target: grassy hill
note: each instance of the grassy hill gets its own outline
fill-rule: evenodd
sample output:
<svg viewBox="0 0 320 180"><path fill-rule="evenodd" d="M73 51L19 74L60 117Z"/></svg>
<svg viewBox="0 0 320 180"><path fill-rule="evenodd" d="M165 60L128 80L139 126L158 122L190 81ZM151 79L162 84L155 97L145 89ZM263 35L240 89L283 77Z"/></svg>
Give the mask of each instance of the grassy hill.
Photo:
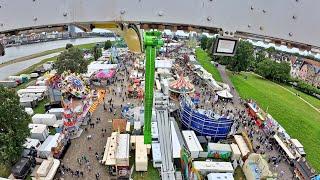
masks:
<svg viewBox="0 0 320 180"><path fill-rule="evenodd" d="M295 95L282 88L278 85L270 81L263 79L256 75L249 73L243 73L236 75L231 75L231 72L229 76L240 96L245 99L251 98L257 101L260 106L265 110L268 108L268 112L284 127L291 137L296 138L304 145L308 160L315 169L319 172L320 170L320 113L318 112L300 99ZM304 94L300 96L314 106L319 107L320 100ZM292 88L291 91L296 92ZM245 75L248 78L245 80Z"/></svg>

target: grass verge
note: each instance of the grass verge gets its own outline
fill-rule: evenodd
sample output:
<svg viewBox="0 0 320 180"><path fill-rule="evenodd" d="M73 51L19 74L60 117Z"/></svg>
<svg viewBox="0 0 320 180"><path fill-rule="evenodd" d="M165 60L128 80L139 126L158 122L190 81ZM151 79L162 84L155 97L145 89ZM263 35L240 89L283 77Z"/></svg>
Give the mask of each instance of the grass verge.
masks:
<svg viewBox="0 0 320 180"><path fill-rule="evenodd" d="M210 73L212 74L214 79L219 82L223 82L222 78L217 68L211 63L211 59L207 53L207 52L201 49L202 48L197 48L196 51L196 55L197 59L204 69L205 69Z"/></svg>
<svg viewBox="0 0 320 180"><path fill-rule="evenodd" d="M264 110L268 109L268 112L283 126L292 138L297 138L304 146L308 160L315 169L319 172L320 170L320 146L319 148L320 140L320 113L315 110L296 96L287 91L276 84L270 81L263 79L252 73L242 73L233 75L229 73L232 82L238 92L243 99L254 99ZM320 103L314 100L316 104ZM247 79L243 78L247 75Z"/></svg>
<svg viewBox="0 0 320 180"><path fill-rule="evenodd" d="M0 163L0 180L2 176L3 177L5 178L9 177L10 173L11 173L9 168L7 168L9 167L5 165Z"/></svg>

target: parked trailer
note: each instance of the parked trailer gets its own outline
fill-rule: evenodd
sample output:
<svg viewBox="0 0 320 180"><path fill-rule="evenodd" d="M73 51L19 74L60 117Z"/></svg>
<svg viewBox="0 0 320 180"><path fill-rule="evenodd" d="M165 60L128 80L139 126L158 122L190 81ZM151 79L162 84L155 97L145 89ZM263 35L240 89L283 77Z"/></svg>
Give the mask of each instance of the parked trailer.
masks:
<svg viewBox="0 0 320 180"><path fill-rule="evenodd" d="M221 162L203 161L194 161L193 163L193 167L197 170L203 175L205 176L209 173L233 173L234 171L232 164L233 163L227 162Z"/></svg>
<svg viewBox="0 0 320 180"><path fill-rule="evenodd" d="M191 154L192 159L193 158L197 158L199 157L199 153L202 152L203 152L203 148L201 147L200 143L195 134L194 131L190 130L184 130L186 131L182 131L182 133L188 148Z"/></svg>
<svg viewBox="0 0 320 180"><path fill-rule="evenodd" d="M42 142L46 140L46 139L49 135L49 131L46 125L42 124L29 124L28 126L30 130L30 137L33 139L37 139Z"/></svg>
<svg viewBox="0 0 320 180"><path fill-rule="evenodd" d="M64 109L62 108L52 108L48 110L47 113L48 114L54 114L58 120L62 119L63 113L64 113Z"/></svg>
<svg viewBox="0 0 320 180"><path fill-rule="evenodd" d="M20 105L26 108L32 108L36 107L37 103L37 97L21 97L19 101L20 101Z"/></svg>
<svg viewBox="0 0 320 180"><path fill-rule="evenodd" d="M32 176L32 180L52 180L55 176L60 165L60 161L57 159L49 158L51 159L45 160L43 161L40 166L36 166L36 167L31 175Z"/></svg>
<svg viewBox="0 0 320 180"><path fill-rule="evenodd" d="M52 126L56 123L57 119L55 115L56 114L35 114L32 118L33 123L40 124L44 124L48 126Z"/></svg>
<svg viewBox="0 0 320 180"><path fill-rule="evenodd" d="M0 81L0 86L9 87L7 88L12 88L17 87L17 82L15 81L10 80L8 81Z"/></svg>
<svg viewBox="0 0 320 180"><path fill-rule="evenodd" d="M230 146L229 144L213 143L208 143L208 157L212 157L214 158L228 160L231 156L232 151Z"/></svg>
<svg viewBox="0 0 320 180"><path fill-rule="evenodd" d="M156 142L153 142L152 145L152 151L153 167L156 168L161 168L162 162L161 156L160 143Z"/></svg>
<svg viewBox="0 0 320 180"><path fill-rule="evenodd" d="M47 138L40 147L38 151L38 156L41 158L47 159L52 153L52 148L57 147L60 136L60 133L56 133L55 135L49 135Z"/></svg>

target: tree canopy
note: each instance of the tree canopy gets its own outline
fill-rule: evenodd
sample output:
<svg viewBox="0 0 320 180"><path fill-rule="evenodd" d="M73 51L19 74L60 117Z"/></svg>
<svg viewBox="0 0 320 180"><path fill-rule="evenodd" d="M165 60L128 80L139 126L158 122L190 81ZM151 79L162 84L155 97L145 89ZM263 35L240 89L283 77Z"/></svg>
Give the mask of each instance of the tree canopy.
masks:
<svg viewBox="0 0 320 180"><path fill-rule="evenodd" d="M290 78L290 67L288 63L284 62L278 63L269 59L266 59L261 62L258 63L256 69L256 73L257 73L267 79L274 80L280 82L287 82Z"/></svg>
<svg viewBox="0 0 320 180"><path fill-rule="evenodd" d="M222 61L223 61L226 63L228 69L238 72L247 70L254 60L254 56L253 55L254 51L253 46L252 44L246 41L239 41L238 47L237 48L236 53L234 57L221 57Z"/></svg>
<svg viewBox="0 0 320 180"><path fill-rule="evenodd" d="M101 47L100 49L97 45L95 46L94 46L92 50L93 56L95 61L97 61L99 58L100 57L102 56L102 52Z"/></svg>
<svg viewBox="0 0 320 180"><path fill-rule="evenodd" d="M272 47L272 46L264 50L268 53L268 56L270 59L271 55L272 55L276 53L278 51L274 48L276 47Z"/></svg>
<svg viewBox="0 0 320 180"><path fill-rule="evenodd" d="M73 47L73 44L69 43L67 45L66 43L66 48L64 49L68 49Z"/></svg>
<svg viewBox="0 0 320 180"><path fill-rule="evenodd" d="M109 40L107 40L104 44L104 50L106 50L112 47L112 42Z"/></svg>
<svg viewBox="0 0 320 180"><path fill-rule="evenodd" d="M30 135L30 131L28 125L31 121L31 117L25 112L19 104L19 98L16 94L14 90L7 89L0 85L0 115L1 113L0 120L0 164L10 164L17 160L20 156L21 152L23 148L22 146L25 142L26 138Z"/></svg>
<svg viewBox="0 0 320 180"><path fill-rule="evenodd" d="M207 46L208 37L206 35L202 35L200 41L200 47L204 50L206 50Z"/></svg>
<svg viewBox="0 0 320 180"><path fill-rule="evenodd" d="M61 74L62 73L69 70L72 72L79 73L83 73L87 71L87 67L88 63L83 57L83 52L79 49L75 47L73 47L63 51L57 58L57 62L56 60L55 66L57 70L57 72Z"/></svg>

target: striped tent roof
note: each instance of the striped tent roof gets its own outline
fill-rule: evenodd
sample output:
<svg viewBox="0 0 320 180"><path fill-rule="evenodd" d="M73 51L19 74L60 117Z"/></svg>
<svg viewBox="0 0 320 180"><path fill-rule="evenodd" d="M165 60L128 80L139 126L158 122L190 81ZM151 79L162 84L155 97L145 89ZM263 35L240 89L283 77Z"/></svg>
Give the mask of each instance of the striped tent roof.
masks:
<svg viewBox="0 0 320 180"><path fill-rule="evenodd" d="M178 79L174 81L170 84L169 89L174 92L181 93L188 93L194 91L194 85L192 84L183 77L183 75L180 75L179 79Z"/></svg>

